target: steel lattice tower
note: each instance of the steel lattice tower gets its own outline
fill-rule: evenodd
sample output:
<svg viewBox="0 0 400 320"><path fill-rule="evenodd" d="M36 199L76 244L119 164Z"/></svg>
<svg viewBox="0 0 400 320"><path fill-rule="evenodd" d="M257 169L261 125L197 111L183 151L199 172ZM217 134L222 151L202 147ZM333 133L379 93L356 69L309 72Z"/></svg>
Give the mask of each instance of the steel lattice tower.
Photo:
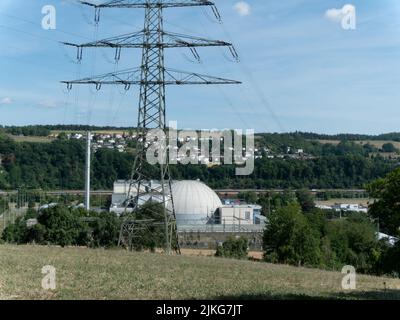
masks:
<svg viewBox="0 0 400 320"><path fill-rule="evenodd" d="M136 235L136 231L145 229L152 225L161 224L153 220L138 220L135 213L142 204L150 200L163 205L164 211L165 249L168 254L173 248L179 253L179 246L176 225L175 209L173 202L168 154L167 150L161 150L166 164L160 164L158 170L161 183L154 185L146 174L145 166L147 165L146 154L151 142L145 141L149 129L159 129L167 131L166 116L165 89L166 85L203 84L239 84L240 82L193 73L184 72L165 68L163 51L167 48L188 47L196 59L201 60L195 47L218 46L227 46L235 59L239 58L232 44L223 41L213 40L183 35L164 31L163 24L163 9L170 8L200 6L209 6L218 20L222 20L214 3L206 0L112 0L98 5L85 1L80 2L95 8L95 22L99 22L101 10L105 8L140 8L145 9L145 21L143 30L135 33L109 38L94 42L82 44L64 43L67 45L77 47L77 59L82 60L82 49L86 47L99 47L114 48L116 61L120 58L122 48L142 48L142 64L140 68L131 69L73 81L63 81L70 90L73 84L94 84L99 91L102 85L115 84L124 86L127 91L131 85L140 85L140 93L137 132L137 155L134 162L126 206L124 220L121 228L120 243L132 248L132 242ZM133 206L133 213L127 213L127 206Z"/></svg>

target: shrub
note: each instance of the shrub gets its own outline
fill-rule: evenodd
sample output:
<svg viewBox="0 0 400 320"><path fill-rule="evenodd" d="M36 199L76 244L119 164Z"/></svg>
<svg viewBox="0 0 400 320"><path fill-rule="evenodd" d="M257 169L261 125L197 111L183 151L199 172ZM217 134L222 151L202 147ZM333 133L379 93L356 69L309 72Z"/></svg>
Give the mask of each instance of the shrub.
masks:
<svg viewBox="0 0 400 320"><path fill-rule="evenodd" d="M282 263L296 265L303 265L316 266L321 263L321 258L319 234L312 226L306 217L302 214L300 206L295 202L290 205L283 207L271 215L269 223L265 229L263 241L264 251L264 256L266 261L276 263Z"/></svg>
<svg viewBox="0 0 400 320"><path fill-rule="evenodd" d="M377 268L380 274L387 274L393 276L399 277L400 271L400 242L396 242L395 246L387 248L382 254L381 258L378 262L380 263L378 268Z"/></svg>
<svg viewBox="0 0 400 320"><path fill-rule="evenodd" d="M239 259L246 259L248 255L248 241L246 238L242 237L239 238L229 237L223 244L217 248L216 257L232 258Z"/></svg>
<svg viewBox="0 0 400 320"><path fill-rule="evenodd" d="M39 224L37 224L30 228L27 228L27 239L29 242L33 242L39 244L45 244L46 240L46 229L43 225Z"/></svg>
<svg viewBox="0 0 400 320"><path fill-rule="evenodd" d="M91 236L90 247L112 247L117 245L120 231L121 224L119 219L114 213L104 212L97 215L95 220L90 224L91 232Z"/></svg>
<svg viewBox="0 0 400 320"><path fill-rule="evenodd" d="M326 238L328 238L330 243L330 249L334 252L339 264L343 265L345 264L352 265L360 272L366 273L372 270L376 261L379 249L377 240L376 239L374 227L368 219L356 214L346 219L332 221L327 224L327 231Z"/></svg>
<svg viewBox="0 0 400 320"><path fill-rule="evenodd" d="M38 222L45 227L46 231L45 237L47 241L53 244L64 246L73 245L87 245L89 238L89 234L88 225L82 221L82 211L69 209L63 206L57 206L42 211L38 218Z"/></svg>
<svg viewBox="0 0 400 320"><path fill-rule="evenodd" d="M375 219L379 220L380 228L383 232L397 237L400 226L400 206L398 205L400 202L400 195L399 191L400 185L400 168L398 168L384 178L375 181L369 184L367 188L371 198L375 199L369 208L369 212Z"/></svg>
<svg viewBox="0 0 400 320"><path fill-rule="evenodd" d="M14 224L9 225L3 230L2 237L3 240L9 243L21 244L27 242L27 229L25 220L21 218L17 218Z"/></svg>
<svg viewBox="0 0 400 320"><path fill-rule="evenodd" d="M119 236L121 225L121 219L112 213L104 212L100 213L92 212L88 212L82 208L76 209L68 208L62 205L60 205L43 210L39 214L32 208L29 209L25 217L17 219L15 224L10 225L3 231L2 238L5 242L21 244L33 242L40 244L48 244L65 246L72 245L96 247L112 247L118 244ZM143 225L138 229L130 244L131 248L138 250L148 249L154 252L156 248L162 248L165 244L164 213L164 209L162 205L158 203L147 203L140 208L136 213L136 219L149 221L149 223ZM38 223L31 227L27 228L27 219L37 218Z"/></svg>

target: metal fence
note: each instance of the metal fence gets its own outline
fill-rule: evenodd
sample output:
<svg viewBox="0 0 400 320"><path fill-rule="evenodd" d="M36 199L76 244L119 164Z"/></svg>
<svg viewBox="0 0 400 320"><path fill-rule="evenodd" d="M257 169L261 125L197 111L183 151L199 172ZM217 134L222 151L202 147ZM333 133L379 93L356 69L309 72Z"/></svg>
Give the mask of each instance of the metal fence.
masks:
<svg viewBox="0 0 400 320"><path fill-rule="evenodd" d="M178 232L185 232L190 233L194 232L209 233L246 233L263 232L265 227L264 225L243 225L238 224L228 225L207 224L205 225L178 225Z"/></svg>

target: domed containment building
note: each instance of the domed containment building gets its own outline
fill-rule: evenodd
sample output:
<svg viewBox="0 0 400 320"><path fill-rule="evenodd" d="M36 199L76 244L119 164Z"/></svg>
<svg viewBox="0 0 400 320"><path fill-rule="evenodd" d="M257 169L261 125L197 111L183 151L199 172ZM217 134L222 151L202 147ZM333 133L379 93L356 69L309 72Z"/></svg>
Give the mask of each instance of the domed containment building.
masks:
<svg viewBox="0 0 400 320"><path fill-rule="evenodd" d="M172 188L176 217L178 225L191 225L208 224L213 217L218 208L222 207L222 203L219 197L213 190L203 183L199 181L193 181L185 180L183 181L177 181L173 183ZM169 205L170 209L171 205Z"/></svg>
<svg viewBox="0 0 400 320"><path fill-rule="evenodd" d="M205 184L197 180L185 180L181 181L174 181L172 185L172 190L178 231L192 230L208 230L209 226L215 232L214 225L218 230L218 224L224 232L229 229L234 230L250 230L258 229L262 230L265 219L261 214L261 207L257 205L241 204L223 204L217 194ZM124 202L128 195L129 190L134 198L136 191L136 187L130 190L129 187L129 181L118 181L114 183L114 189L110 211L119 215L125 212ZM159 201L161 195L148 193L148 201ZM157 191L160 185L158 181L151 181L150 184ZM168 203L167 206L171 211L172 203Z"/></svg>

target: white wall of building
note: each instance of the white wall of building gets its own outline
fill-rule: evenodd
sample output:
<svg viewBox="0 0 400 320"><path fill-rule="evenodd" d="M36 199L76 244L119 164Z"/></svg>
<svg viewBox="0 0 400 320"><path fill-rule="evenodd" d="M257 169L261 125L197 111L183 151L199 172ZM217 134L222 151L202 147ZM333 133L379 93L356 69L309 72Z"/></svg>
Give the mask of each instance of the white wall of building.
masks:
<svg viewBox="0 0 400 320"><path fill-rule="evenodd" d="M248 225L253 224L254 218L254 208L250 206L223 206L219 208L219 212L218 217L220 224L224 224L229 225L235 224Z"/></svg>

